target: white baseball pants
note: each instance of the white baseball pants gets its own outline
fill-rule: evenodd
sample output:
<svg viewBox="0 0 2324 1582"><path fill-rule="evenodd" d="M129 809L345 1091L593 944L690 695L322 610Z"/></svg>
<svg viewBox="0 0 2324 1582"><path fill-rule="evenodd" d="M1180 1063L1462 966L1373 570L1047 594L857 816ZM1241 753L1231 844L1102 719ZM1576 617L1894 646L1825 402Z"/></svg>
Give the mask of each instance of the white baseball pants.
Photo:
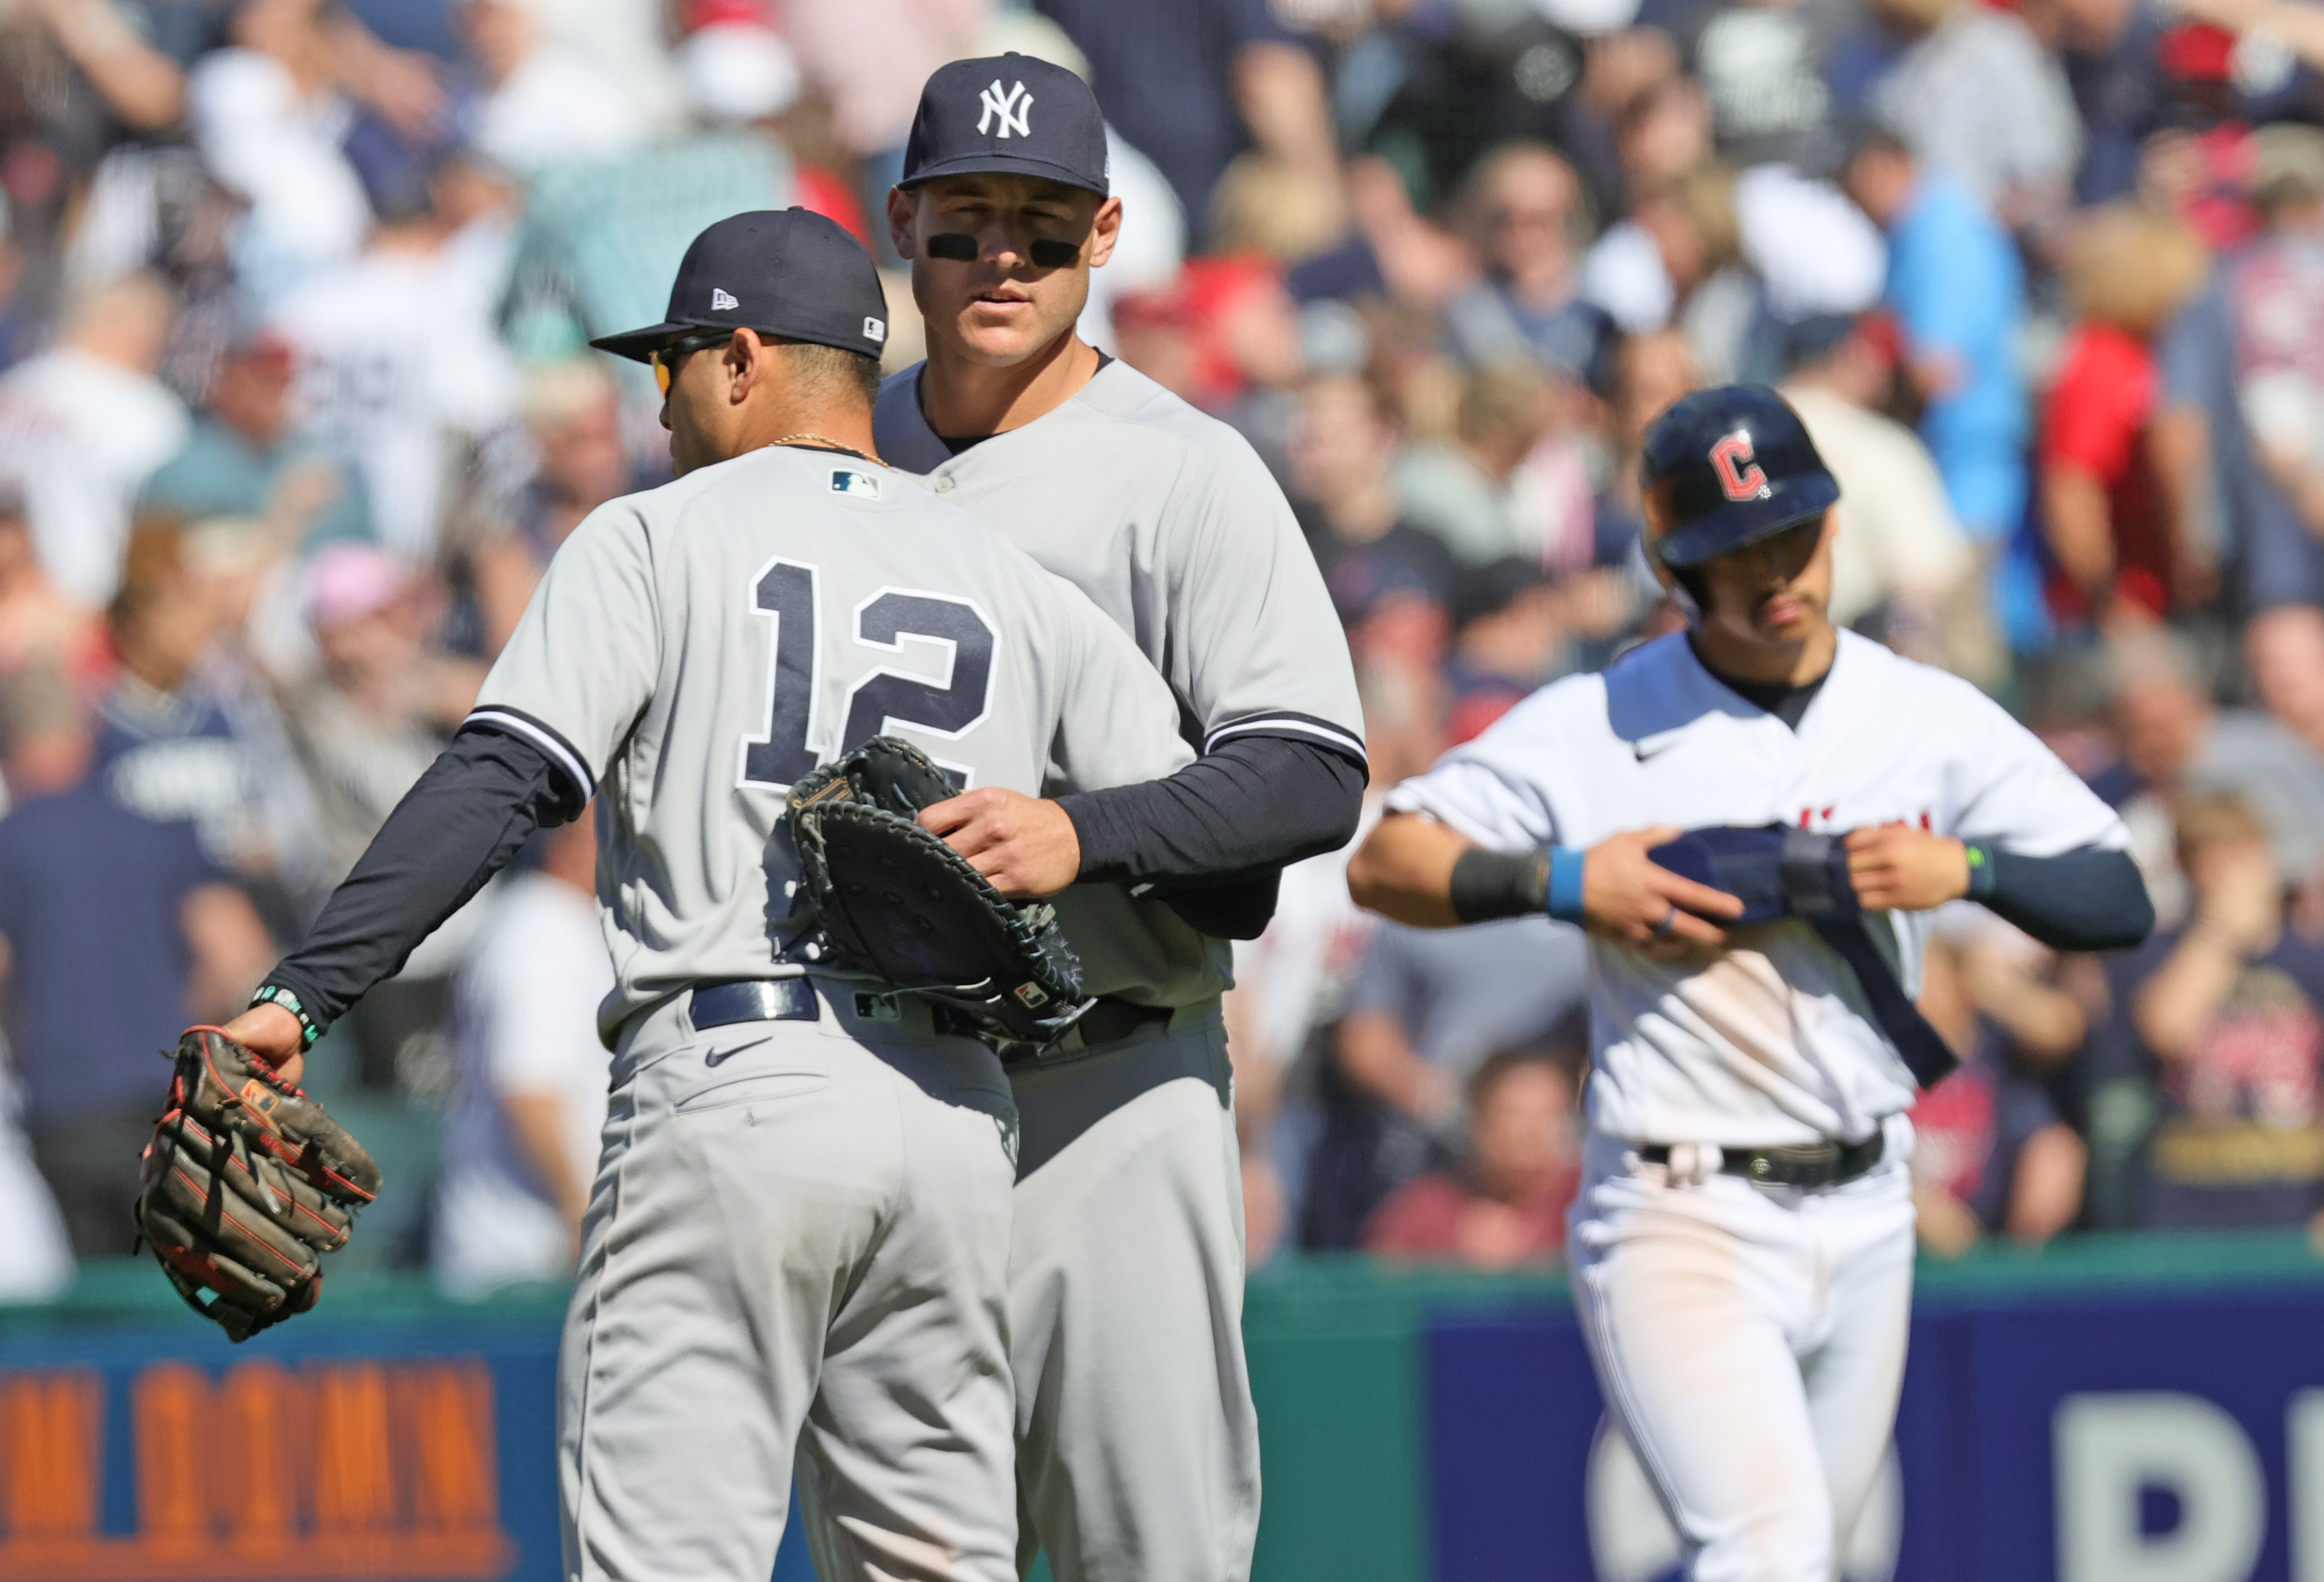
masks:
<svg viewBox="0 0 2324 1582"><path fill-rule="evenodd" d="M694 1032L681 995L629 1029L615 1059L604 1152L585 1226L581 1268L562 1343L558 1412L567 1582L767 1582L788 1514L796 1450L810 1548L824 1582L1014 1582L1016 1532L1005 1301L1013 1178L1015 1109L997 1059L981 1043L928 1033L924 1009L886 1023L856 1018L852 993L826 990L821 1022L757 1022Z"/></svg>
<svg viewBox="0 0 2324 1582"><path fill-rule="evenodd" d="M1259 1442L1240 1332L1244 1260L1240 1167L1224 1036L1215 1002L1180 1012L1171 1022L1084 1054L1010 1069L1024 1133L1009 1291L1017 1399L1022 1568L1045 1547L1057 1582L1241 1582L1249 1576L1259 1509Z"/></svg>
<svg viewBox="0 0 2324 1582"><path fill-rule="evenodd" d="M1677 1182L1667 1167L1639 1163L1627 1143L1592 1134L1586 1150L1583 1184L1569 1219L1576 1301L1603 1392L1686 1549L1691 1582L1830 1582L1873 1486L1891 1434L1905 1356L1914 1243L1909 1171L1910 1128L1901 1116L1889 1121L1889 1157L1859 1180L1816 1192L1761 1189L1723 1173Z"/></svg>

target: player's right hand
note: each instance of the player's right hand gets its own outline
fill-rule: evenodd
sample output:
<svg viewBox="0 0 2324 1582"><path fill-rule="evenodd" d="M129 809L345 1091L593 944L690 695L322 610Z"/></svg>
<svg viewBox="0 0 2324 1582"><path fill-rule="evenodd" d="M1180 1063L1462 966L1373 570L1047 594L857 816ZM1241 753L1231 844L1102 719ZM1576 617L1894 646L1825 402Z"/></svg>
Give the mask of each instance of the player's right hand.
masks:
<svg viewBox="0 0 2324 1582"><path fill-rule="evenodd" d="M1584 925L1591 934L1659 959L1674 960L1696 949L1724 946L1726 932L1712 920L1735 918L1745 909L1738 898L1688 879L1651 861L1647 851L1683 833L1674 826L1626 832L1610 837L1586 851L1583 875Z"/></svg>

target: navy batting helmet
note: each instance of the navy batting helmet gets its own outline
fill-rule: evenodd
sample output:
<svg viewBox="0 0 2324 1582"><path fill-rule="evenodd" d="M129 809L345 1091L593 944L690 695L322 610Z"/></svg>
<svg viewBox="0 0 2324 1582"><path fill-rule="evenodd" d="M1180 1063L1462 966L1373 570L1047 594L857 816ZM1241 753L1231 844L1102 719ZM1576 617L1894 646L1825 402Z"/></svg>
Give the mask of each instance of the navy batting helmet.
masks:
<svg viewBox="0 0 2324 1582"><path fill-rule="evenodd" d="M1760 385L1729 385L1692 393L1677 402L1647 429L1641 465L1642 488L1649 495L1662 489L1670 528L1649 546L1661 563L1674 569L1690 569L1820 516L1839 498L1840 489L1794 411L1772 389Z"/></svg>

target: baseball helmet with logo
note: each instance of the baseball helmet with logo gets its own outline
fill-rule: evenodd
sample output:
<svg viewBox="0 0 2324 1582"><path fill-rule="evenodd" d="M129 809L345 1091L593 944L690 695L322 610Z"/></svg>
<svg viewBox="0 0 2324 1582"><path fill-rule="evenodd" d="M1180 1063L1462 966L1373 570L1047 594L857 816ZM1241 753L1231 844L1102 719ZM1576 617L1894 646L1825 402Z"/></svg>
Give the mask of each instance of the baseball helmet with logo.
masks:
<svg viewBox="0 0 2324 1582"><path fill-rule="evenodd" d="M1794 411L1773 390L1764 385L1728 385L1689 393L1649 426L1641 463L1642 488L1650 496L1660 492L1667 528L1649 544L1654 556L1671 569L1688 569L1821 515L1840 496L1840 488Z"/></svg>

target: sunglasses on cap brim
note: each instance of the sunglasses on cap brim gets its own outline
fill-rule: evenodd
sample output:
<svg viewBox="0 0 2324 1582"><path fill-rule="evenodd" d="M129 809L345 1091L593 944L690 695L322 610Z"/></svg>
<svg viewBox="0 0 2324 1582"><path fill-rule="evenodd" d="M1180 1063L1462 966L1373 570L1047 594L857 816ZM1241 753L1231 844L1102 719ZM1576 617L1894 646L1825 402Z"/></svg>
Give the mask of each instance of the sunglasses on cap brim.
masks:
<svg viewBox="0 0 2324 1582"><path fill-rule="evenodd" d="M711 329L678 338L655 350L650 359L659 393L666 398L669 393L677 367L687 356L698 350L707 349L731 340L736 331L729 329Z"/></svg>

